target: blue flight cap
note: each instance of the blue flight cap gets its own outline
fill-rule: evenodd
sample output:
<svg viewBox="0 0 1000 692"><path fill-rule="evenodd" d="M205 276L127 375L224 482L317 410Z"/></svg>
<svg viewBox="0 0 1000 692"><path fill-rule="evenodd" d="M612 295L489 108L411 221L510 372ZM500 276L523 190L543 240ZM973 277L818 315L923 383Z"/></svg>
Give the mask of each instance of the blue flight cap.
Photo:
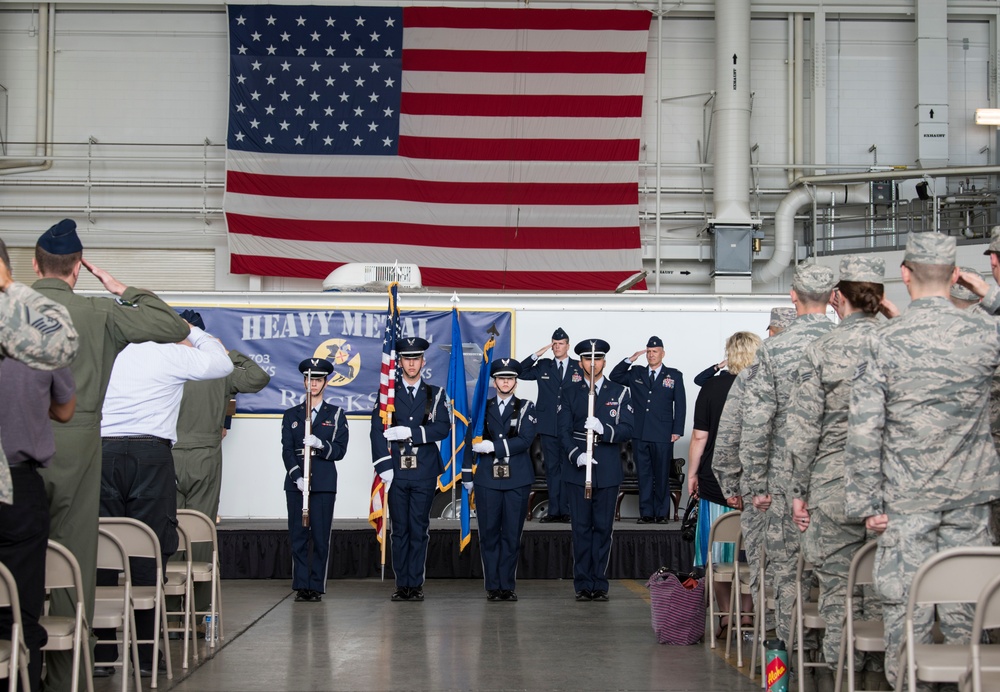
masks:
<svg viewBox="0 0 1000 692"><path fill-rule="evenodd" d="M191 325L200 329L207 331L204 321L199 313L191 309L187 309L180 312L179 316Z"/></svg>
<svg viewBox="0 0 1000 692"><path fill-rule="evenodd" d="M83 251L83 247L76 231L77 226L74 220L64 219L48 229L37 241L37 246L49 253L55 255L67 255Z"/></svg>

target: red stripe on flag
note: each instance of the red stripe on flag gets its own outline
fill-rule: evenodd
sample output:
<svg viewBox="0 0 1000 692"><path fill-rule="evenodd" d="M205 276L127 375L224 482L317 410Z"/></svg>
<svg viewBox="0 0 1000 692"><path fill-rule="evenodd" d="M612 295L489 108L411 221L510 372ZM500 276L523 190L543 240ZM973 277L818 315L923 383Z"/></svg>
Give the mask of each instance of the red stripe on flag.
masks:
<svg viewBox="0 0 1000 692"><path fill-rule="evenodd" d="M402 92L400 110L401 114L418 115L479 116L490 117L576 117L631 118L640 117L642 112L642 96L587 96L515 95L479 95ZM572 146L574 140L563 140L565 145Z"/></svg>
<svg viewBox="0 0 1000 692"><path fill-rule="evenodd" d="M536 227L463 227L379 222L326 221L275 219L228 213L226 217L230 233L285 240L313 242L362 243L393 245L411 245L433 247L492 250L496 248L550 250L564 248L572 238L572 248L583 250L620 249L637 232L635 227L564 228Z"/></svg>
<svg viewBox="0 0 1000 692"><path fill-rule="evenodd" d="M637 161L640 140L583 140L571 142L568 149L566 140L533 139L511 140L495 140L432 138L400 136L398 149L399 155L413 158L459 160L522 161Z"/></svg>
<svg viewBox="0 0 1000 692"><path fill-rule="evenodd" d="M433 27L467 29L550 30L629 31L645 31L649 29L652 14L645 12L637 12L630 10L583 10L526 8L517 10L489 8L404 7L404 27Z"/></svg>
<svg viewBox="0 0 1000 692"><path fill-rule="evenodd" d="M547 74L643 74L646 66L646 54L625 52L523 51L518 52L420 49L403 49L402 56L402 67L406 71Z"/></svg>
<svg viewBox="0 0 1000 692"><path fill-rule="evenodd" d="M391 178L367 178L283 176L245 173L230 170L227 174L227 192L289 198L399 200L444 204L529 205L559 205L580 206L637 204L637 189L634 183L611 184L458 182Z"/></svg>
<svg viewBox="0 0 1000 692"><path fill-rule="evenodd" d="M633 274L632 272L598 271L564 272L485 271L421 267L423 285L485 289L574 292L585 291L612 291ZM233 254L231 258L231 272L269 276L294 276L308 278L322 279L343 263L339 263ZM639 290L645 288L644 280L634 287Z"/></svg>

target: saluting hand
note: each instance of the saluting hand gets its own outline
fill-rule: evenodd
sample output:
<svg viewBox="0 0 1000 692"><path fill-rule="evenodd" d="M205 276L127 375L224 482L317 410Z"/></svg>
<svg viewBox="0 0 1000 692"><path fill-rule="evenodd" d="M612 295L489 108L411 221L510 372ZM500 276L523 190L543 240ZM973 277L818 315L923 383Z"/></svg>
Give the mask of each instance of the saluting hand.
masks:
<svg viewBox="0 0 1000 692"><path fill-rule="evenodd" d="M127 287L111 275L107 271L103 270L89 262L85 259L81 259L83 266L102 283L106 290L115 295L120 296L124 293Z"/></svg>
<svg viewBox="0 0 1000 692"><path fill-rule="evenodd" d="M629 361L630 363L634 363L639 356L645 354L645 349L643 349L636 352L631 356L629 357Z"/></svg>

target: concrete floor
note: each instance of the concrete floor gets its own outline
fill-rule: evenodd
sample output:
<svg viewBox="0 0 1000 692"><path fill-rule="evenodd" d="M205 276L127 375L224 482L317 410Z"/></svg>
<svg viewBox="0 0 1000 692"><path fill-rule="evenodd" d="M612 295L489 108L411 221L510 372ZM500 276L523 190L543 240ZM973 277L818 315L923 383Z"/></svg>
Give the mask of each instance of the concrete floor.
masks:
<svg viewBox="0 0 1000 692"><path fill-rule="evenodd" d="M650 625L649 594L643 582L631 580L612 581L609 603L576 603L569 580L521 580L518 603L487 603L481 582L470 580L428 580L423 603L393 603L389 599L393 583L374 580L332 580L321 604L294 603L288 581L225 581L223 587L227 638L212 656L186 671L181 670L178 642L173 642L174 680L161 676L158 689L191 692L338 690L654 690L713 692L755 692L761 687L705 643L685 648L658 645ZM120 690L120 673L95 682L95 692Z"/></svg>

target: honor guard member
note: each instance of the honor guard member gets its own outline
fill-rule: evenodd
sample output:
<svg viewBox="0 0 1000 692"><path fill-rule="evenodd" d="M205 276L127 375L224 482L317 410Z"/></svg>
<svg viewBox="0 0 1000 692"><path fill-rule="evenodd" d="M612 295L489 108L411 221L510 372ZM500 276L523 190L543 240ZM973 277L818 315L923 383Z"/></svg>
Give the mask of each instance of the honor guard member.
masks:
<svg viewBox="0 0 1000 692"><path fill-rule="evenodd" d="M538 389L535 409L538 420L539 439L542 448L548 496L548 514L540 519L540 523L569 522L569 511L562 479L563 459L560 433L557 426L557 412L564 388L583 381L583 374L578 360L569 357L569 337L562 328L557 328L552 335L551 343L543 347L531 356L531 360L522 367L519 379L535 381ZM550 347L554 358L540 358Z"/></svg>
<svg viewBox="0 0 1000 692"><path fill-rule="evenodd" d="M644 351L638 351L615 366L609 376L612 381L630 388L631 399L635 408L632 447L638 478L640 517L637 524L667 523L670 507L670 476L672 472L673 444L683 435L686 415L686 400L682 374L679 370L663 366L664 349L662 340L656 336L651 336ZM644 352L647 359L648 366L631 365Z"/></svg>
<svg viewBox="0 0 1000 692"><path fill-rule="evenodd" d="M1000 496L1000 462L991 438L988 409L991 381L1000 362L1000 323L971 310L959 310L948 301L950 285L957 279L955 238L935 232L910 233L900 272L912 301L899 317L890 321L875 333L856 370L851 392L846 449L846 516L866 520L867 528L881 533L874 563L874 586L884 608L887 679L899 689L898 660L904 638L905 614L912 578L928 556L954 546L990 546L989 503ZM937 608L939 622L946 644L969 642L972 608ZM930 641L934 609L920 609L914 620L915 641Z"/></svg>
<svg viewBox="0 0 1000 692"><path fill-rule="evenodd" d="M250 358L234 349L228 349L228 355L233 365L233 371L227 377L210 380L189 381L185 384L177 425L177 441L172 450L177 479L177 509L191 509L199 511L213 519L217 516L222 482L222 432L229 400L237 393L257 393L269 383L270 376ZM206 611L211 605L211 582L195 582L194 587L196 611ZM208 543L197 543L192 548L192 560L210 563L212 548ZM205 324L200 314L192 310L184 310L180 316L193 326L205 330Z"/></svg>
<svg viewBox="0 0 1000 692"><path fill-rule="evenodd" d="M832 269L813 264L802 264L794 272L790 294L798 316L782 333L763 342L757 353L757 358L748 370L744 395L744 414L739 452L743 475L755 508L763 513L764 539L769 575L775 586L776 600L775 619L778 638L791 642L790 624L795 592L795 578L799 547L799 531L792 520L790 491L793 471L785 448L791 430L787 423L788 402L798 381L798 372L805 348L835 326L826 316L826 309L835 283Z"/></svg>
<svg viewBox="0 0 1000 692"><path fill-rule="evenodd" d="M628 389L604 377L605 356L611 346L604 340L594 339L580 342L575 348L584 372L584 381L566 388L559 413L559 428L562 432L564 449L564 476L570 509L574 560L574 585L577 601L607 601L609 584L606 572L610 557L615 507L620 483L623 477L620 444L630 438L633 432L633 412ZM585 498L586 468L591 463L592 499ZM591 375L594 383L593 417L588 417ZM587 431L593 431L593 456L587 458Z"/></svg>
<svg viewBox="0 0 1000 692"><path fill-rule="evenodd" d="M130 343L153 341L159 343L176 343L186 339L191 329L171 307L149 291L126 286L105 271L84 260L75 222L66 218L46 231L36 243L33 267L39 278L32 287L50 299L66 307L79 334L79 352L71 366L77 389L76 413L68 423L53 423L57 451L49 467L41 470L49 499L51 519L50 537L71 550L81 566L86 617L91 621L94 607L102 456L100 433L102 408L115 357ZM47 653L46 690L69 689L72 670L72 652L52 651ZM79 296L73 292L82 267L92 273L115 298ZM66 590L56 590L51 597L51 615L74 617L75 604Z"/></svg>
<svg viewBox="0 0 1000 692"><path fill-rule="evenodd" d="M387 489L391 534L392 565L395 575L396 588L392 595L392 601L422 601L431 507L435 493L437 478L443 470L438 444L451 430L445 394L442 388L423 382L421 372L425 363L424 353L430 346L424 338L410 337L397 341L397 350L401 372L395 384L395 408L390 425L384 432L377 405L372 414L371 438L373 462Z"/></svg>
<svg viewBox="0 0 1000 692"><path fill-rule="evenodd" d="M333 364L323 358L308 358L298 365L309 393L306 401L285 411L282 421L282 459L286 470L285 487L293 571L291 588L296 591L295 601L319 602L325 590L329 563L331 532L338 477L336 463L346 455L349 437L348 424L343 410L324 401L323 394L333 370ZM302 527L305 482L303 461L305 447L310 447L309 512L309 527ZM310 434L306 436L306 415L310 416ZM310 538L312 547L310 560Z"/></svg>
<svg viewBox="0 0 1000 692"><path fill-rule="evenodd" d="M516 601L515 582L521 535L527 512L530 486L535 476L529 449L535 435L537 421L532 402L514 396L521 365L516 359L494 360L489 369L497 394L487 402L481 442L473 444L473 426L468 427L462 476L463 485L471 492L474 486L481 558L483 565L485 587L489 601Z"/></svg>

